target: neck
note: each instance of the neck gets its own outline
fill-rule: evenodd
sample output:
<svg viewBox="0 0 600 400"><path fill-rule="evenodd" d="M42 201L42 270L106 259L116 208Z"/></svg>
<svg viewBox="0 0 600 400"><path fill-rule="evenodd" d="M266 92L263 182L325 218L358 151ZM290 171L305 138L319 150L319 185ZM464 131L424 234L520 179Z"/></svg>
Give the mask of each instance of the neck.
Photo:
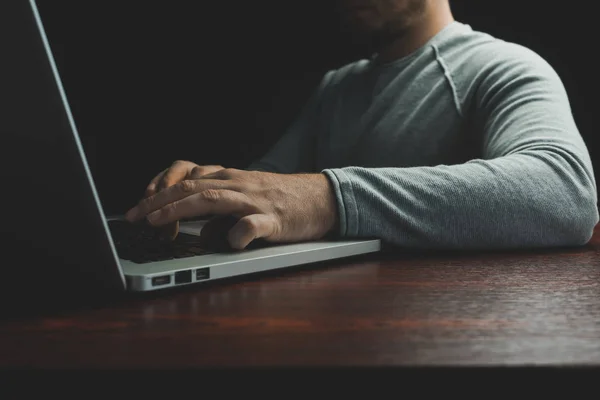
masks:
<svg viewBox="0 0 600 400"><path fill-rule="evenodd" d="M388 63L406 57L424 45L454 20L448 1L429 1L425 12L407 28L401 36L391 41L387 44L379 49L377 59L377 63Z"/></svg>

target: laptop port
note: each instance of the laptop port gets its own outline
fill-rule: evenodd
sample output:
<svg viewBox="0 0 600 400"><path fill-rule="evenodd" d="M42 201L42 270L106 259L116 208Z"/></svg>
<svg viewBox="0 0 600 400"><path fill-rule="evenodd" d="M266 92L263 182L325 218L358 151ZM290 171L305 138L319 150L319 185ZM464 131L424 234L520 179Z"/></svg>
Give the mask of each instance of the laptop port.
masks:
<svg viewBox="0 0 600 400"><path fill-rule="evenodd" d="M164 275L162 276L157 276L152 278L152 285L155 286L160 286L165 285L171 283L171 275Z"/></svg>
<svg viewBox="0 0 600 400"><path fill-rule="evenodd" d="M196 270L196 281L205 280L210 278L210 268L201 268Z"/></svg>
<svg viewBox="0 0 600 400"><path fill-rule="evenodd" d="M175 283L177 284L190 283L192 282L192 271L190 270L184 270L186 271L181 271L175 272Z"/></svg>

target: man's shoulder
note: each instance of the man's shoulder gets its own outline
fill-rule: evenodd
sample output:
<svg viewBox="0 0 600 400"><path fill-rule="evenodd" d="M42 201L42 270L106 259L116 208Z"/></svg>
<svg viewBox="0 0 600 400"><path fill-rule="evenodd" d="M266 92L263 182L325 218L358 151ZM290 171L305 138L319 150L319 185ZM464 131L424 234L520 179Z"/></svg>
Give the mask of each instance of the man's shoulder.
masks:
<svg viewBox="0 0 600 400"><path fill-rule="evenodd" d="M517 78L529 76L548 78L555 80L557 75L554 69L543 57L533 50L523 45L501 39L484 32L473 30L467 25L463 25L465 29L441 42L435 44L440 61L443 62L459 91L464 95L482 84L501 81L510 82Z"/></svg>
<svg viewBox="0 0 600 400"><path fill-rule="evenodd" d="M460 97L466 97L483 82L489 83L490 79L507 81L526 75L548 78L556 82L557 75L552 66L541 56L533 50L525 46L496 37L488 33L473 29L468 25L456 21L427 45L435 49L436 58L432 58L431 62L440 63L454 83ZM370 69L371 61L367 59L359 59L345 64L327 72L322 82L322 86L337 89L354 81Z"/></svg>
<svg viewBox="0 0 600 400"><path fill-rule="evenodd" d="M499 65L508 63L539 64L537 63L547 64L545 60L537 53L533 50L525 46L496 37L488 33L472 29L469 25L457 23L459 27L453 31L453 34L448 34L441 40L432 42L436 47L441 58L451 65L458 64L462 66L468 66L472 69L477 70L483 67L494 65Z"/></svg>

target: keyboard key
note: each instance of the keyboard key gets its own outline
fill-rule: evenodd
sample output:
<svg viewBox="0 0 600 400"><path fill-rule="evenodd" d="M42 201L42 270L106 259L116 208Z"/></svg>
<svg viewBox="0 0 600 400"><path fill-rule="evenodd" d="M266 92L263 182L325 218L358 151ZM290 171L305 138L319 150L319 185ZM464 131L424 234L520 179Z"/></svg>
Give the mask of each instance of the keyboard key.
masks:
<svg viewBox="0 0 600 400"><path fill-rule="evenodd" d="M126 221L114 220L108 222L109 228L119 257L137 263L144 263L169 260L177 258L184 258L213 253L211 251L198 245L199 238L197 236L180 233L173 242L168 238L157 228L152 227L144 223L137 223L133 224Z"/></svg>

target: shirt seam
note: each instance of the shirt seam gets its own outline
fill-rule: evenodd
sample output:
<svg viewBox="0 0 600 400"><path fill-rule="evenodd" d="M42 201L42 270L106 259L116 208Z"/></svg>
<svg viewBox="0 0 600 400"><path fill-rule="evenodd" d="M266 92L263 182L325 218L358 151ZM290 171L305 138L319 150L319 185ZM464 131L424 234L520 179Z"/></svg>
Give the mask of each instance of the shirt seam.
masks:
<svg viewBox="0 0 600 400"><path fill-rule="evenodd" d="M431 46L435 52L436 60L442 69L445 77L448 82L452 92L453 98L454 103L456 110L461 118L464 117L462 106L458 95L458 91L455 82L451 73L448 67L440 53L438 46L436 44L432 44Z"/></svg>

